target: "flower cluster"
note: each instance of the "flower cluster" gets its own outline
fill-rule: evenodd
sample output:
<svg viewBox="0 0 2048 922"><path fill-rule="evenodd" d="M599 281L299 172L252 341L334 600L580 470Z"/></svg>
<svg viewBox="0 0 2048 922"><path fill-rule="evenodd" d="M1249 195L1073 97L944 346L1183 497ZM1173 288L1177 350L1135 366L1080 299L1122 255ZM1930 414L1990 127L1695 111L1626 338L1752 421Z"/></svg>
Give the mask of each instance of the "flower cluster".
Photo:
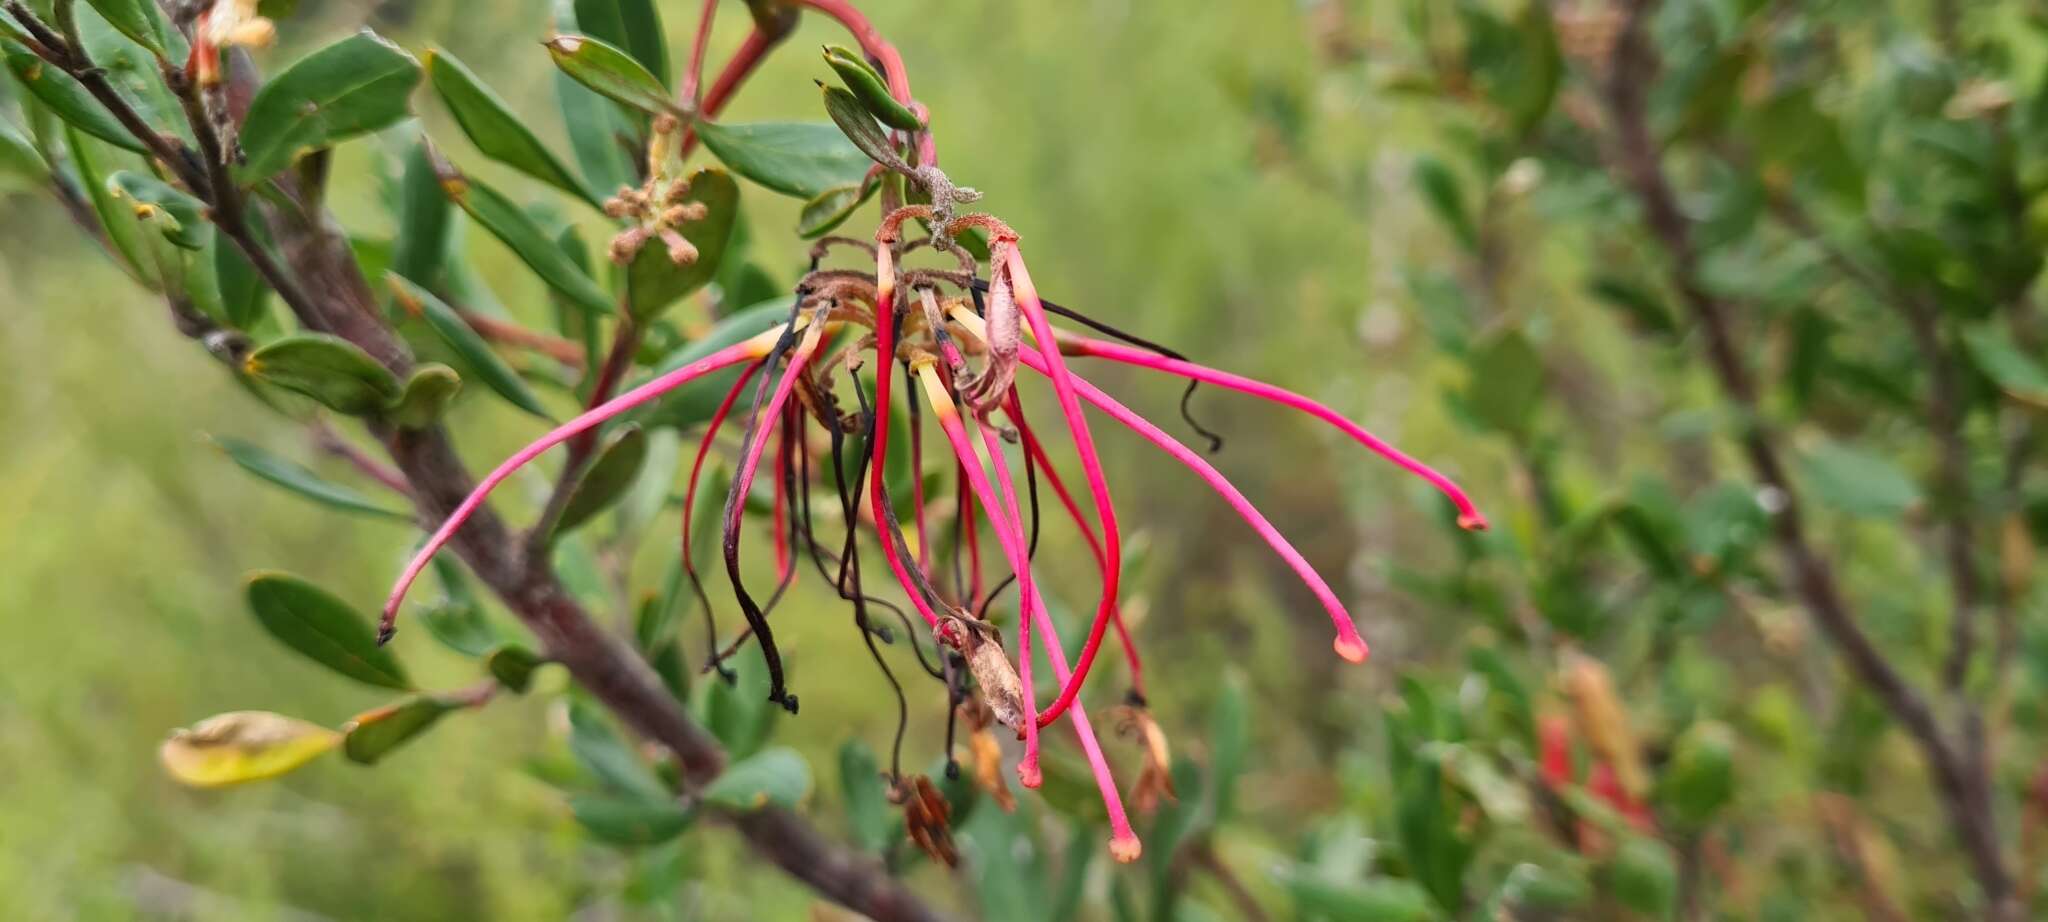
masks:
<svg viewBox="0 0 2048 922"><path fill-rule="evenodd" d="M1026 788L1041 784L1040 732L1066 717L1095 776L1112 825L1111 852L1127 862L1141 852L1096 732L1078 698L1110 626L1117 626L1134 691L1118 719L1148 754L1136 795L1143 804L1171 796L1165 735L1144 711L1140 661L1119 611L1122 532L1084 406L1092 406L1195 472L1300 576L1329 613L1339 656L1361 662L1369 649L1336 593L1262 513L1203 456L1068 368L1070 356L1133 365L1244 393L1316 416L1443 491L1466 528L1484 528L1484 520L1460 487L1320 403L1281 388L1139 347L1056 329L1028 271L1015 233L990 215L966 215L935 225L933 235L905 240L905 226L936 217L930 206L905 206L886 215L871 242L829 237L813 252L820 259L836 246L869 251L875 271L815 268L804 278L787 322L649 381L583 413L501 463L431 537L397 582L383 611L387 632L412 581L498 484L540 454L693 380L735 365L744 369L712 419L690 475L685 508L690 509L711 441L749 387L754 395L724 513L724 558L736 599L769 666L772 698L794 712L766 606L757 603L740 578L741 513L773 441L773 516L779 596L794 575L793 554L810 554L827 583L852 604L869 646L880 629L869 622L870 606L895 607L863 589L857 532L867 530L908 604L948 654L932 672L948 689L948 707L1000 723L1023 740L1016 773ZM1032 572L1037 515L1028 529L1005 443L1020 444L1035 498L1037 477L1048 481L1096 558L1103 586L1086 642L1070 663ZM882 465L892 439L909 438L915 470L924 471L922 425L896 433L889 408L900 399L915 421L928 414L939 424L955 478L953 561L938 565L928 511L944 505L913 477L907 533ZM1024 407L1011 362L1050 382L1059 416L1077 451L1092 514L1060 478ZM848 532L834 547L821 541L811 525L810 493L819 482L835 487ZM1019 597L1013 649L989 617L990 602L1013 581ZM992 533L1008 577L993 588L983 585L978 532ZM960 260L960 270L902 268L903 256L921 247L944 251ZM974 229L989 240L987 272L951 239ZM1033 690L1039 648L1060 690L1043 704ZM1001 786L986 765L999 755L984 741L973 748L980 782ZM830 444L830 473L814 474L810 459L818 443ZM926 803L900 777L905 803ZM941 842L927 827L920 841Z"/></svg>

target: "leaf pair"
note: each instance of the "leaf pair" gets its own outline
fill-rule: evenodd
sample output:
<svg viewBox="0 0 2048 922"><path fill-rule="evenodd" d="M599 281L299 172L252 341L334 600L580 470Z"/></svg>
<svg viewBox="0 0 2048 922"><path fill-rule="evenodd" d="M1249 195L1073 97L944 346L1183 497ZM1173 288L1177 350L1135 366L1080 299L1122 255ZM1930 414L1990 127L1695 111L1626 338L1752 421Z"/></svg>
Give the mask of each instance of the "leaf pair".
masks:
<svg viewBox="0 0 2048 922"><path fill-rule="evenodd" d="M422 365L402 384L392 372L351 342L325 333L303 333L285 337L254 350L244 361L244 371L255 379L306 395L336 412L359 416L381 416L408 428L421 428L437 420L460 387L460 378L447 365Z"/></svg>

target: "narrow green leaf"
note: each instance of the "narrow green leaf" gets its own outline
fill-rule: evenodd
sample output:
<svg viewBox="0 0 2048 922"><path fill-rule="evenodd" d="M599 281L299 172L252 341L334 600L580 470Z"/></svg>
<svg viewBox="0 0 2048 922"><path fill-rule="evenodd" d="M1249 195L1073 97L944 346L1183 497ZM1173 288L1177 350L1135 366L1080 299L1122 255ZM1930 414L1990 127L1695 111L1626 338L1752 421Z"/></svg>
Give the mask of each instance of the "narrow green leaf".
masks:
<svg viewBox="0 0 2048 922"><path fill-rule="evenodd" d="M1526 434L1531 426L1543 392L1542 386L1543 369L1541 356L1521 331L1513 328L1504 328L1477 345L1467 361L1470 379L1465 395L1468 408L1479 421L1498 431L1514 434Z"/></svg>
<svg viewBox="0 0 2048 922"><path fill-rule="evenodd" d="M409 696L397 702L356 716L343 729L345 736L343 751L349 760L366 765L374 764L394 750L428 730L445 714L461 708L463 704L435 695L420 694Z"/></svg>
<svg viewBox="0 0 2048 922"><path fill-rule="evenodd" d="M453 308L424 288L397 274L387 274L386 279L398 304L408 313L423 318L429 327L477 376L485 386L516 407L543 419L551 418L537 396L527 385Z"/></svg>
<svg viewBox="0 0 2048 922"><path fill-rule="evenodd" d="M423 137L408 149L399 188L397 210L398 229L395 237L391 262L392 271L427 288L440 285L453 234L454 207L442 189L430 143Z"/></svg>
<svg viewBox="0 0 2048 922"><path fill-rule="evenodd" d="M641 758L614 733L603 716L581 700L572 699L570 706L570 749L577 762L613 791L652 801L667 801L673 796Z"/></svg>
<svg viewBox="0 0 2048 922"><path fill-rule="evenodd" d="M556 534L564 534L587 522L612 504L630 488L646 458L647 440L645 431L639 425L627 424L608 444L574 489L556 528Z"/></svg>
<svg viewBox="0 0 2048 922"><path fill-rule="evenodd" d="M415 429L425 428L437 423L461 388L461 379L453 369L439 363L430 363L418 367L406 382L399 398L390 408L387 415L391 421L404 428Z"/></svg>
<svg viewBox="0 0 2048 922"><path fill-rule="evenodd" d="M419 612L418 618L435 639L454 652L473 657L483 657L505 641L504 635L490 622L481 606L472 600L451 600Z"/></svg>
<svg viewBox="0 0 2048 922"><path fill-rule="evenodd" d="M575 820L595 837L608 843L627 846L647 846L670 840L682 834L692 822L694 815L673 800L584 794L570 797L570 807Z"/></svg>
<svg viewBox="0 0 2048 922"><path fill-rule="evenodd" d="M131 208L123 207L109 191L105 179L107 168L116 154L77 128L68 126L65 130L66 143L81 186L88 198L116 255L133 276L150 280L155 274L143 270L149 263L144 231Z"/></svg>
<svg viewBox="0 0 2048 922"><path fill-rule="evenodd" d="M706 147L736 173L771 190L802 199L815 198L832 189L860 183L868 173L872 163L836 126L824 123L785 123L719 124L701 121L696 128Z"/></svg>
<svg viewBox="0 0 2048 922"><path fill-rule="evenodd" d="M756 645L746 645L726 663L737 674L734 682L713 681L706 684L696 703L701 712L703 722L725 747L733 758L744 759L760 751L783 710L766 699L770 683L765 661ZM700 500L716 509L717 497L705 497L700 487ZM700 525L707 519L715 521L718 517L714 514L697 520ZM703 545L698 543L693 552Z"/></svg>
<svg viewBox="0 0 2048 922"><path fill-rule="evenodd" d="M1608 888L1618 902L1635 911L1656 919L1668 919L1676 898L1677 888L1676 863L1670 850L1660 842L1640 836L1628 836L1618 847L1605 870Z"/></svg>
<svg viewBox="0 0 2048 922"><path fill-rule="evenodd" d="M1418 158L1414 166L1414 178L1430 208L1445 224L1464 247L1469 250L1476 249L1478 242L1477 229L1467 208L1459 181L1449 167L1436 158L1426 155Z"/></svg>
<svg viewBox="0 0 2048 922"><path fill-rule="evenodd" d="M323 48L299 61L262 86L251 103L240 138L246 159L236 173L243 183L258 183L288 166L300 154L390 126L408 115L408 98L422 75L418 62L398 46L367 30Z"/></svg>
<svg viewBox="0 0 2048 922"><path fill-rule="evenodd" d="M451 166L442 172L442 188L447 196L515 253L542 281L578 308L594 316L603 316L613 311L613 299L561 249L527 212L487 185L454 171Z"/></svg>
<svg viewBox="0 0 2048 922"><path fill-rule="evenodd" d="M825 107L833 122L851 143L870 159L896 172L908 172L908 167L890 143L885 132L853 94L842 88L829 86L820 82L818 86L822 93Z"/></svg>
<svg viewBox="0 0 2048 922"><path fill-rule="evenodd" d="M1385 878L1348 882L1326 880L1312 873L1297 872L1284 875L1283 879L1288 891L1307 916L1344 920L1372 920L1376 922L1423 922L1440 918L1427 892L1411 881Z"/></svg>
<svg viewBox="0 0 2048 922"><path fill-rule="evenodd" d="M869 113L889 127L905 131L921 131L925 127L913 111L896 99L887 88L884 78L862 57L850 49L828 43L822 47L824 60L840 77L842 81Z"/></svg>
<svg viewBox="0 0 2048 922"><path fill-rule="evenodd" d="M629 308L636 319L646 324L658 317L672 304L713 280L725 257L739 208L737 184L726 171L714 167L697 170L689 179L690 187L682 203L704 205L707 214L702 220L686 223L676 229L698 249L696 260L682 265L675 264L659 241L652 241L640 251L628 270Z"/></svg>
<svg viewBox="0 0 2048 922"><path fill-rule="evenodd" d="M380 412L399 398L403 390L395 376L360 348L338 337L317 333L303 333L282 338L252 352L244 361L245 372L256 379L307 395L333 410L355 416Z"/></svg>
<svg viewBox="0 0 2048 922"><path fill-rule="evenodd" d="M444 49L433 47L425 54L424 65L431 86L477 149L488 157L578 197L596 207L600 204L597 196L579 181L546 147L504 101L460 61Z"/></svg>
<svg viewBox="0 0 2048 922"><path fill-rule="evenodd" d="M532 674L545 662L530 649L515 643L505 643L491 650L485 657L485 668L501 686L523 695L530 688Z"/></svg>
<svg viewBox="0 0 2048 922"><path fill-rule="evenodd" d="M2030 356L1999 326L1987 322L1963 330L1962 338L1972 362L2003 391L2020 400L2038 406L2048 406L2048 370Z"/></svg>
<svg viewBox="0 0 2048 922"><path fill-rule="evenodd" d="M1802 460L1803 473L1814 496L1822 503L1850 515L1877 518L1898 518L1922 499L1918 486L1888 458L1840 442L1824 441L1806 453Z"/></svg>
<svg viewBox="0 0 2048 922"><path fill-rule="evenodd" d="M5 120L0 118L0 174L20 176L36 183L46 180L49 175L49 167L32 142L13 125Z"/></svg>
<svg viewBox="0 0 2048 922"><path fill-rule="evenodd" d="M610 44L586 35L559 35L544 43L556 64L563 72L593 91L651 115L674 112L675 106L664 83L625 52Z"/></svg>
<svg viewBox="0 0 2048 922"><path fill-rule="evenodd" d="M643 130L634 121L644 121L615 102L592 91L558 68L553 76L557 105L566 127L575 160L584 178L602 195L636 183L634 158L630 152L644 149ZM553 0L556 33L594 33L598 30L581 28L575 8L575 0Z"/></svg>
<svg viewBox="0 0 2048 922"><path fill-rule="evenodd" d="M1656 799L1670 818L1688 829L1696 830L1704 827L1720 809L1732 799L1735 791L1734 754L1734 734L1729 726L1715 721L1702 721L1689 728L1678 738L1670 760L1662 769L1657 780Z"/></svg>
<svg viewBox="0 0 2048 922"><path fill-rule="evenodd" d="M1213 823L1220 827L1234 816L1237 782L1244 769L1244 761L1250 747L1250 721L1242 678L1233 671L1226 676L1211 712L1211 786L1213 801Z"/></svg>
<svg viewBox="0 0 2048 922"><path fill-rule="evenodd" d="M270 289L248 258L235 243L216 233L213 255L215 275L225 318L229 325L244 331L254 328L264 316ZM260 222L251 222L250 230L258 246L269 248L268 232Z"/></svg>
<svg viewBox="0 0 2048 922"><path fill-rule="evenodd" d="M176 59L184 56L185 44L181 36L165 21L155 0L86 0L114 29L159 57Z"/></svg>
<svg viewBox="0 0 2048 922"><path fill-rule="evenodd" d="M704 790L703 797L707 802L738 810L753 810L772 805L788 808L796 806L810 791L811 781L808 763L794 750L783 746L765 750L731 765Z"/></svg>
<svg viewBox="0 0 2048 922"><path fill-rule="evenodd" d="M108 190L116 199L131 202L140 218L142 208L159 209L173 220L166 228L165 237L180 248L191 250L201 250L212 235L209 222L204 216L204 206L196 199L150 175L121 169L108 177Z"/></svg>
<svg viewBox="0 0 2048 922"><path fill-rule="evenodd" d="M247 600L259 623L272 635L296 651L334 671L364 683L401 690L411 690L411 683L390 650L377 645L373 626L341 600L317 586L290 575L274 571L255 574L247 584Z"/></svg>
<svg viewBox="0 0 2048 922"><path fill-rule="evenodd" d="M841 785L848 821L856 841L862 848L875 852L885 849L894 838L886 787L875 754L858 738L846 740L839 750Z"/></svg>
<svg viewBox="0 0 2048 922"><path fill-rule="evenodd" d="M667 43L657 10L652 0L575 0L574 5L577 21L584 32L627 51L638 63L665 84L670 77Z"/></svg>
<svg viewBox="0 0 2048 922"><path fill-rule="evenodd" d="M409 513L384 505L349 487L324 479L311 470L249 442L229 437L215 437L213 441L236 465L259 478L332 508L410 522L413 518Z"/></svg>
<svg viewBox="0 0 2048 922"><path fill-rule="evenodd" d="M814 239L830 232L842 224L869 199L880 184L862 182L833 187L822 192L805 203L799 215L797 232L803 239Z"/></svg>
<svg viewBox="0 0 2048 922"><path fill-rule="evenodd" d="M147 154L147 147L130 133L76 80L24 48L8 44L5 49L7 67L16 79L51 112L67 124L99 140L133 152Z"/></svg>

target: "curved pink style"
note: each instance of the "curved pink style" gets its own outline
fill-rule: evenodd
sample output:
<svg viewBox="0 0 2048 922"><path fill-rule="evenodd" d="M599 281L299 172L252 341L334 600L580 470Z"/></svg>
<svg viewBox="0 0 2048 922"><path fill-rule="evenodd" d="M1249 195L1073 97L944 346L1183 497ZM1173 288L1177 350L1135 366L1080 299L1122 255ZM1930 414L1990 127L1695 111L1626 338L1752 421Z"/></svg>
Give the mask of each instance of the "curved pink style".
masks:
<svg viewBox="0 0 2048 922"><path fill-rule="evenodd" d="M1226 501L1290 566L1324 605L1337 632L1334 648L1348 661L1362 662L1369 651L1346 609L1328 585L1300 554L1234 485L1200 455L1085 380L1075 376L1073 380L1080 395L1190 468ZM1042 373L1046 370L1031 358L1025 358L1025 364Z"/></svg>
<svg viewBox="0 0 2048 922"><path fill-rule="evenodd" d="M760 358L783 330L779 328L728 347L654 379L585 412L519 450L490 472L453 512L407 565L388 597L382 612L378 634L380 643L388 640L394 631L397 612L409 588L435 554L475 512L501 482L545 451L701 376L745 360Z"/></svg>
<svg viewBox="0 0 2048 922"><path fill-rule="evenodd" d="M1034 460L1038 469L1047 480L1095 558L1100 569L1107 566L1105 551L1079 504L1057 472L1056 467L1024 417L1014 389L1004 411L1016 426L1026 450ZM1116 630L1126 658L1133 693L1140 699L1145 697L1141 658L1120 610L1120 605L1111 610L1111 623Z"/></svg>
<svg viewBox="0 0 2048 922"><path fill-rule="evenodd" d="M1111 342L1078 336L1064 336L1062 342L1080 354L1158 370L1234 390L1287 406L1315 416L1338 428L1367 448L1428 482L1452 501L1459 513L1458 524L1465 529L1482 530L1488 527L1488 522L1461 488L1449 478L1379 438L1326 405L1305 396L1253 379Z"/></svg>
<svg viewBox="0 0 2048 922"><path fill-rule="evenodd" d="M1020 638L1029 637L1023 620L1035 619L1057 682L1070 683L1072 676L1060 643L1056 627L1030 579L1030 563L1023 536L1021 517L1006 461L992 431L984 425L978 425L1001 491L992 488L952 406L935 406L943 428L967 470L968 479L1019 579L1021 597ZM1098 785L1112 829L1111 852L1122 863L1138 858L1142 846L1130 826L1115 780L1083 707L1076 705L1071 708L1072 723ZM1020 639L1021 677L1026 698L1026 724L1032 725L1030 710L1035 692L1029 677L1029 641ZM1037 774L1034 726L1027 730L1027 756L1032 774ZM935 405L945 396L934 379L927 379L927 388ZM1027 786L1037 787L1032 778L1026 780ZM1020 775L1027 770L1020 762Z"/></svg>
<svg viewBox="0 0 2048 922"><path fill-rule="evenodd" d="M755 421L756 428L736 473L732 495L743 498L749 495L758 467L771 433L767 427L778 427L782 409L792 394L796 380L818 347L824 327L823 323L814 323L788 359L783 373L777 381L769 401ZM744 506L743 502L734 503L725 520L727 535L737 535ZM783 544L779 529L772 542L778 546ZM778 498L776 509L779 519L780 503ZM731 555L733 545L728 542L727 549ZM779 490L780 476L776 478Z"/></svg>
<svg viewBox="0 0 2048 922"><path fill-rule="evenodd" d="M696 573L691 552L692 533L691 524L695 508L695 499L704 465L717 435L735 403L754 374L763 366L755 362L744 369L708 421L687 481L681 518L680 543L682 562L686 571L694 578Z"/></svg>
<svg viewBox="0 0 2048 922"><path fill-rule="evenodd" d="M1057 400L1066 419L1094 501L1102 531L1105 553L1102 563L1103 590L1084 645L1074 669L1072 680L1065 683L1059 696L1040 716L1041 727L1048 724L1071 706L1096 657L1117 602L1121 561L1121 540L1117 520L1099 458L1083 412L1075 395L1075 384L1059 352L1056 339L1019 250L1012 239L1000 252L1020 313L1030 325L1042 364L1038 369L1051 379ZM1020 358L1030 353L1019 349Z"/></svg>

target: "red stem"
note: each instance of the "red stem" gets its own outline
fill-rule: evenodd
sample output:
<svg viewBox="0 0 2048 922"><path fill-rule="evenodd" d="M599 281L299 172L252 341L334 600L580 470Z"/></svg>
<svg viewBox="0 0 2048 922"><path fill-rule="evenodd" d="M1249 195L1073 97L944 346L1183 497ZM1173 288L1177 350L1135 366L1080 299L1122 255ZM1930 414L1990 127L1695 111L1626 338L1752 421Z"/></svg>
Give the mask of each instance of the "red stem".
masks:
<svg viewBox="0 0 2048 922"><path fill-rule="evenodd" d="M678 100L688 110L695 111L698 103L697 95L701 80L701 76L717 7L719 0L703 0L698 27L693 43L691 59L678 93Z"/></svg>

